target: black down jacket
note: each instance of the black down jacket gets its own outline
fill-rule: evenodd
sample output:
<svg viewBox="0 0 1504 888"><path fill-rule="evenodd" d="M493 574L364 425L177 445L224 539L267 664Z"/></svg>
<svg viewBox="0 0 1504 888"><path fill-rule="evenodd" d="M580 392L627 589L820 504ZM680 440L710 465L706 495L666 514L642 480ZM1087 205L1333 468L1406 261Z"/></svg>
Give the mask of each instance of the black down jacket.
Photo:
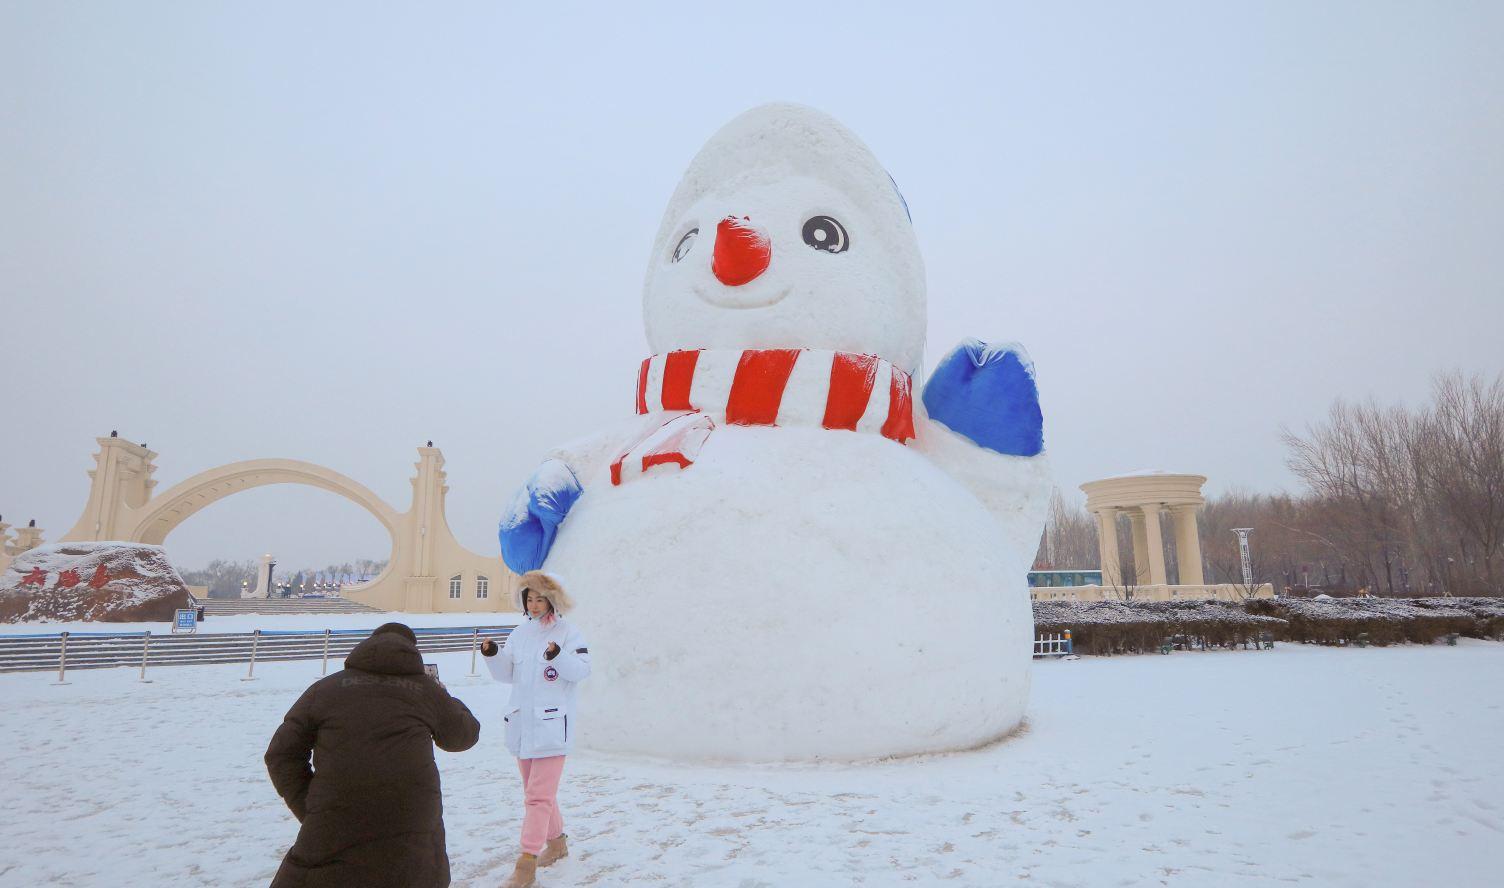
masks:
<svg viewBox="0 0 1504 888"><path fill-rule="evenodd" d="M449 752L465 751L477 743L480 727L466 706L425 674L417 644L400 632L379 631L353 649L342 670L311 685L291 708L266 749L265 762L274 786L302 825L272 884L274 888L403 886L407 888L442 888L451 882L442 815L440 776L434 760L433 744Z"/></svg>

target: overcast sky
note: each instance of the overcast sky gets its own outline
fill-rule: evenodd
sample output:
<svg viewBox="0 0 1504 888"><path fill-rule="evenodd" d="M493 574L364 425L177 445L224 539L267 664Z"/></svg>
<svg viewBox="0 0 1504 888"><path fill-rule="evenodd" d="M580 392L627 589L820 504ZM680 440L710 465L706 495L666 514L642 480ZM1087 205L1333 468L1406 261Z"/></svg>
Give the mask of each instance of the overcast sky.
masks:
<svg viewBox="0 0 1504 888"><path fill-rule="evenodd" d="M1278 432L1318 419L1337 396L1416 404L1438 370L1504 370L1504 5L1495 3L1001 4L904 4L887 13L865 4L670 4L568 13L558 4L350 4L0 2L0 323L5 390L0 451L0 514L14 524L34 517L55 541L83 509L96 438L112 429L159 452L159 490L213 465L274 455L309 460L348 474L405 510L416 447L431 437L449 460L449 521L463 543L493 554L498 511L547 448L631 411L635 368L643 353L640 283L658 218L690 157L725 120L764 100L795 100L827 110L858 133L890 170L908 199L929 272L930 362L963 337L1021 340L1036 359L1057 483L1063 488L1127 469L1159 468L1208 474L1208 491L1293 489ZM206 509L167 540L179 567L273 551L284 565L317 565L388 552L384 531L359 508L323 491L281 486L244 493Z"/></svg>

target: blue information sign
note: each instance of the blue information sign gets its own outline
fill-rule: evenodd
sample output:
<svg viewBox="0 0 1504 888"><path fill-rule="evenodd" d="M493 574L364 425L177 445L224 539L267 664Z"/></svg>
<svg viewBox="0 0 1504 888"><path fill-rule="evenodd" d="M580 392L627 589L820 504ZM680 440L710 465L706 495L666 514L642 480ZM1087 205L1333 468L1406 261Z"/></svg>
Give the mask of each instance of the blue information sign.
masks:
<svg viewBox="0 0 1504 888"><path fill-rule="evenodd" d="M176 609L172 630L173 634L186 633L192 634L196 632L196 609Z"/></svg>

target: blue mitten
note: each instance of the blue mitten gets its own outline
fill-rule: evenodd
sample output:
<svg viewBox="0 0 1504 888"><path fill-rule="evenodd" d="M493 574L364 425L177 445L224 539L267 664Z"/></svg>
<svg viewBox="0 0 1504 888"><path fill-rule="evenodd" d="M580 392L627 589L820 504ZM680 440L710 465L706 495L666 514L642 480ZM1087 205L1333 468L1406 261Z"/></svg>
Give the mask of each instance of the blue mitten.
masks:
<svg viewBox="0 0 1504 888"><path fill-rule="evenodd" d="M1022 456L1035 456L1043 451L1042 415L1031 362L1017 344L992 346L977 340L967 340L942 359L924 389L923 400L929 416L982 447L1004 454Z"/></svg>
<svg viewBox="0 0 1504 888"><path fill-rule="evenodd" d="M552 459L541 464L515 497L499 524L499 536L502 558L509 569L518 574L541 568L552 545L558 528L583 491L573 471L563 461Z"/></svg>

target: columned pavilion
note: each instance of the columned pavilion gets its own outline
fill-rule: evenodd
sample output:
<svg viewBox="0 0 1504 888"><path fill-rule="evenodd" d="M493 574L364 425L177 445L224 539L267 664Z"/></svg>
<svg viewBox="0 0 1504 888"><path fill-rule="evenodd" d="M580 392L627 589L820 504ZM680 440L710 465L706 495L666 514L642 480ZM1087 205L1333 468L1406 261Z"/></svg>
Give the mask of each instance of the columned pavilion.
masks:
<svg viewBox="0 0 1504 888"><path fill-rule="evenodd" d="M1205 503L1200 489L1207 479L1202 475L1155 472L1139 472L1082 484L1081 488L1087 495L1086 508L1097 521L1100 559L1104 586L1160 586L1169 584L1164 553L1164 515L1168 514L1173 530L1179 572L1177 586L1204 586L1204 578L1196 511ZM1124 584L1116 523L1124 514L1132 525L1133 561L1137 574Z"/></svg>
<svg viewBox="0 0 1504 888"><path fill-rule="evenodd" d="M1100 585L1038 587L1031 589L1031 597L1038 601L1073 601L1084 602L1112 600L1161 601L1215 599L1237 602L1249 597L1273 597L1273 587L1267 583L1251 587L1228 583L1207 585L1203 573L1203 563L1196 512L1205 503L1200 489L1207 479L1202 475L1144 471L1085 483L1080 487L1087 495L1086 507L1097 523L1102 580ZM1125 576L1118 540L1119 521L1125 516L1130 523L1135 575ZM1170 582L1165 555L1165 534L1173 539L1178 567L1175 584Z"/></svg>

